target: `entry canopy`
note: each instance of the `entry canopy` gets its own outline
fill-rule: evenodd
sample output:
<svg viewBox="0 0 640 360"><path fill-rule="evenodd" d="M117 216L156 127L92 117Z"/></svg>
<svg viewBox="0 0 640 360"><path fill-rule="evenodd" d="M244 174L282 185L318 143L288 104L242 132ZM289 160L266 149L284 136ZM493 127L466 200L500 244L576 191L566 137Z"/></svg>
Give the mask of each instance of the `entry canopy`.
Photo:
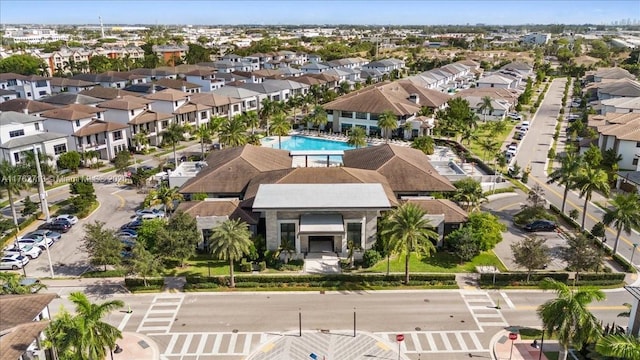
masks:
<svg viewBox="0 0 640 360"><path fill-rule="evenodd" d="M344 233L344 225L342 215L338 214L308 214L301 216L300 221L299 232L308 234L311 233L319 234L338 233Z"/></svg>
<svg viewBox="0 0 640 360"><path fill-rule="evenodd" d="M335 209L389 209L391 206L382 185L378 183L341 183L337 184L260 184L253 203L253 209L259 211L270 209L293 209L297 210L304 209L324 210Z"/></svg>

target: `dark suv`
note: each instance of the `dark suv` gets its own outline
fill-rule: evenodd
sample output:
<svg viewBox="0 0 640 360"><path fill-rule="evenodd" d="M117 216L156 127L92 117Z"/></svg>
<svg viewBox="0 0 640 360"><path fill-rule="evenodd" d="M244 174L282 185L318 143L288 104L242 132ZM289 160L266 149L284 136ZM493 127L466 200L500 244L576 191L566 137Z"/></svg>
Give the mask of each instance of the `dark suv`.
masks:
<svg viewBox="0 0 640 360"><path fill-rule="evenodd" d="M526 225L525 225L524 229L527 231L531 232L540 231L555 231L557 227L557 226L554 222L546 220L537 220L535 221L530 223Z"/></svg>
<svg viewBox="0 0 640 360"><path fill-rule="evenodd" d="M48 223L46 223L41 226L41 229L55 230L61 233L65 233L69 231L70 230L72 226L70 222L66 220L62 219L58 219Z"/></svg>

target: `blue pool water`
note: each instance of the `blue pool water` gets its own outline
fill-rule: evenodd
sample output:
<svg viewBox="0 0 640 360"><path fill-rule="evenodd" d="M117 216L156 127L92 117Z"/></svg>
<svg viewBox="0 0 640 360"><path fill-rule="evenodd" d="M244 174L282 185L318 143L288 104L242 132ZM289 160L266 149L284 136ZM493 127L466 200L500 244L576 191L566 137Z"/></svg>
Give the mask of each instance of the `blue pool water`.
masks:
<svg viewBox="0 0 640 360"><path fill-rule="evenodd" d="M323 150L347 150L354 149L356 148L344 142L335 141L324 139L300 136L293 136L286 141L282 141L282 149L285 150ZM276 137L276 142L271 146L274 148L279 148Z"/></svg>

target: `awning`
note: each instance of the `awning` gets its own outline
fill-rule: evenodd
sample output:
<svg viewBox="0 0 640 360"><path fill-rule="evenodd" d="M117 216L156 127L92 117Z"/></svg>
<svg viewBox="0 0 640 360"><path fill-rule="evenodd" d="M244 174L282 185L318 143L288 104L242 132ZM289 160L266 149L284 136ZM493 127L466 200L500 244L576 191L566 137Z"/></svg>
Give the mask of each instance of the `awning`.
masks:
<svg viewBox="0 0 640 360"><path fill-rule="evenodd" d="M320 233L324 234L331 233L344 233L344 225L342 215L338 214L314 214L312 215L302 215L300 219L299 233Z"/></svg>

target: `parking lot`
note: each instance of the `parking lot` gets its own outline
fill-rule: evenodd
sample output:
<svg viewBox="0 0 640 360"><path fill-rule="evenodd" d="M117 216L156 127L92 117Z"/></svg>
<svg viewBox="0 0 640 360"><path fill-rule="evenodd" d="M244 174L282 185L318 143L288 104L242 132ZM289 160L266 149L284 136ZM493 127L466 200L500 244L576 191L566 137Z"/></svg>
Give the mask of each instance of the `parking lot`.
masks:
<svg viewBox="0 0 640 360"><path fill-rule="evenodd" d="M99 221L105 222L108 228L118 229L122 225L132 220L135 216L135 210L144 199L145 194L139 194L137 190L131 187L114 184L103 184L94 184L100 206L95 212L85 219L81 219L66 233L62 235L62 239L54 243L50 248L50 254L55 276L77 276L92 269L87 260L87 255L82 246L82 240L84 236L83 224ZM51 277L47 253L43 252L39 257L30 261L26 266L26 272L29 277ZM69 197L68 188L61 188L50 191L49 196L49 202L54 203ZM29 226L27 232L35 230L44 222L38 221ZM22 273L22 269L14 272Z"/></svg>

